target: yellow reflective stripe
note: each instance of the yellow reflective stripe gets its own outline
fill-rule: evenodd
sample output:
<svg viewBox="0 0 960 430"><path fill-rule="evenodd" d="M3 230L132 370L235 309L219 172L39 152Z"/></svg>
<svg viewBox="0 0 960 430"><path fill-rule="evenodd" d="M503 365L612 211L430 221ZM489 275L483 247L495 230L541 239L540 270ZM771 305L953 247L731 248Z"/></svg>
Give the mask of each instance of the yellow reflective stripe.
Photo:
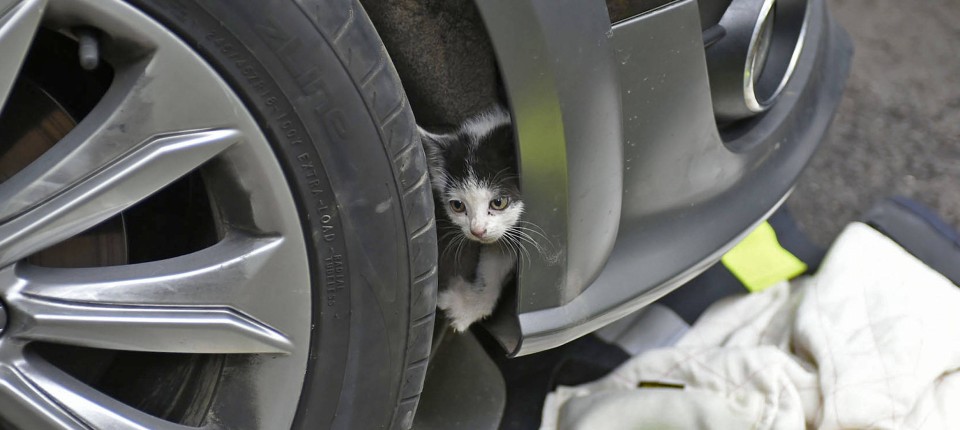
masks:
<svg viewBox="0 0 960 430"><path fill-rule="evenodd" d="M759 292L781 281L790 279L805 272L807 268L806 264L781 246L772 227L768 222L764 222L722 257L721 261L728 270L743 283L750 292Z"/></svg>

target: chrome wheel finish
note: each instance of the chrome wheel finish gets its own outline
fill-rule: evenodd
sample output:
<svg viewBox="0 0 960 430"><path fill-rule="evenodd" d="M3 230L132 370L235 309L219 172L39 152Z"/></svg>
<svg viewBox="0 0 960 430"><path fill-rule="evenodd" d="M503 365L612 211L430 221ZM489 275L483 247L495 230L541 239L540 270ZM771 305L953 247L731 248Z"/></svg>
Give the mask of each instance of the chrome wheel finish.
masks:
<svg viewBox="0 0 960 430"><path fill-rule="evenodd" d="M1 336L3 332L6 327L7 323L7 316L6 311L4 306L1 302L0 305L0 334Z"/></svg>
<svg viewBox="0 0 960 430"><path fill-rule="evenodd" d="M0 343L0 423L23 429L126 428L162 429L187 427L155 416L113 398L68 373L37 352L37 345L53 344L106 350L172 354L227 354L203 426L282 428L292 423L306 367L311 319L311 290L307 252L294 201L269 144L240 100L209 66L174 35L148 17L118 0L0 0L0 101L6 101L39 25L64 34L81 25L96 27L109 36L102 47L103 60L114 69L113 81L96 106L52 147L0 185L0 324L4 324ZM183 177L200 172L211 201L219 239L213 245L188 254L165 259L104 267L64 268L43 267L28 262L31 256L110 220ZM243 393L242 414L230 393ZM8 104L3 112L19 108Z"/></svg>

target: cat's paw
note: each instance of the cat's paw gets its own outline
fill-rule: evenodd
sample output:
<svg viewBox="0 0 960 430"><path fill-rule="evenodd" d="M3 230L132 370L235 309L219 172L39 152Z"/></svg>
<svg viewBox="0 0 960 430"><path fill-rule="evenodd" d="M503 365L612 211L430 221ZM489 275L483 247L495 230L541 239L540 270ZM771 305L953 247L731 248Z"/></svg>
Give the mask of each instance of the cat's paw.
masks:
<svg viewBox="0 0 960 430"><path fill-rule="evenodd" d="M457 276L451 283L448 289L438 294L438 308L444 311L451 325L456 332L465 332L471 324L484 318L491 314L493 307L489 299L474 289L472 284Z"/></svg>

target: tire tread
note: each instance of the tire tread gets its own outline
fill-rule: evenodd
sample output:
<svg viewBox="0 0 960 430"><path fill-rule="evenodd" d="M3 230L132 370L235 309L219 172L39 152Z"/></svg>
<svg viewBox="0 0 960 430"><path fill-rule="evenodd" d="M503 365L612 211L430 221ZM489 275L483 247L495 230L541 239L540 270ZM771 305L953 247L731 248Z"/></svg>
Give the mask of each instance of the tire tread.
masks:
<svg viewBox="0 0 960 430"><path fill-rule="evenodd" d="M416 125L400 81L389 57L372 24L357 0L296 0L301 10L327 39L347 69L365 100L372 117L379 129L384 148L394 167L394 176L401 187L400 195L408 241L409 269L411 287L408 314L409 329L406 345L405 368L399 393L401 397L393 415L390 429L409 429L412 425L412 416L416 409L423 386L432 338L437 288L437 265L436 228L431 190L423 151L412 150L418 143ZM347 15L338 20L330 16L320 16L321 12L345 11ZM375 53L377 58L360 60L358 52ZM370 68L361 68L360 64L368 64L372 62ZM407 187L412 176L416 178L415 182Z"/></svg>

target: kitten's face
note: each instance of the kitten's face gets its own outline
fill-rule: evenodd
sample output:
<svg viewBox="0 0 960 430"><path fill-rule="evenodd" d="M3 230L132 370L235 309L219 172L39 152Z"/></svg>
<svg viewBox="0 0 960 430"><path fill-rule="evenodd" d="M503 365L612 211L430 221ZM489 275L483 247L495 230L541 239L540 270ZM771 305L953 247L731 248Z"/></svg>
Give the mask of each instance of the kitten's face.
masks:
<svg viewBox="0 0 960 430"><path fill-rule="evenodd" d="M449 220L457 226L466 238L487 244L495 242L517 224L523 211L517 179L511 126L507 114L499 108L468 120L460 129L453 133L440 135L422 132L421 136L429 159L432 185L440 199Z"/></svg>
<svg viewBox="0 0 960 430"><path fill-rule="evenodd" d="M504 190L499 184L478 178L469 178L468 180L454 184L443 193L446 203L445 210L450 220L460 228L466 238L484 243L492 243L500 239L508 230L516 225L523 210L523 203L515 197L515 193Z"/></svg>

